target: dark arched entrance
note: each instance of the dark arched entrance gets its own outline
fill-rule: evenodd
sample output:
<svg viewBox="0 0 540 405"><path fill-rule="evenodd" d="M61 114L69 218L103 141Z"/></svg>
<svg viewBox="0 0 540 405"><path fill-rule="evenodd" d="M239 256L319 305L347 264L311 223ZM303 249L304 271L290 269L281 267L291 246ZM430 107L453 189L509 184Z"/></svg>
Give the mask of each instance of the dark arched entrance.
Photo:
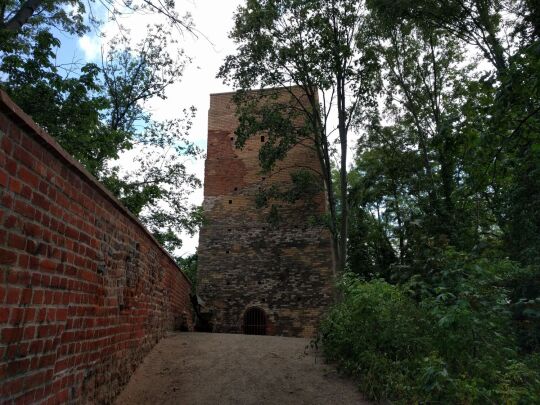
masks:
<svg viewBox="0 0 540 405"><path fill-rule="evenodd" d="M267 321L265 312L261 309L257 307L251 307L245 312L244 317L244 334L253 335L266 335L266 321Z"/></svg>

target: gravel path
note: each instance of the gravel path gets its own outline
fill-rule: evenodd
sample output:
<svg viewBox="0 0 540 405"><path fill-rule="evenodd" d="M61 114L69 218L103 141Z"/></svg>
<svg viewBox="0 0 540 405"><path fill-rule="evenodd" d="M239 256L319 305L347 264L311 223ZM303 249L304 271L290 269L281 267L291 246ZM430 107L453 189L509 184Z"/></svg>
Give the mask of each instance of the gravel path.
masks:
<svg viewBox="0 0 540 405"><path fill-rule="evenodd" d="M177 333L159 342L133 375L128 385L116 401L117 405L140 404L213 405L276 404L280 405L297 404L315 405L320 404L366 404L354 383L337 375L334 369L328 365L308 347L309 341L305 339L268 336L252 336L235 334L185 333Z"/></svg>

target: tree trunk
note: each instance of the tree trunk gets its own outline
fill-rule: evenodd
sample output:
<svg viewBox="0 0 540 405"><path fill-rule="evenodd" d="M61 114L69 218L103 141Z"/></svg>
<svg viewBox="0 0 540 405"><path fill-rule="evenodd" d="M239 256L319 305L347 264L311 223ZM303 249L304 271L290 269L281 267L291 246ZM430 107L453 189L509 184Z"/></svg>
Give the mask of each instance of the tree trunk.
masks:
<svg viewBox="0 0 540 405"><path fill-rule="evenodd" d="M330 158L327 147L327 141L325 137L326 132L326 128L320 120L321 116L318 99L317 97L309 97L311 109L315 112L312 117L312 125L317 138L315 140L317 153L321 167L323 179L325 185L330 213L330 230L332 234L333 268L333 275L336 280L340 263L339 254L339 241L337 231L337 219L335 202L334 189L332 181L331 165Z"/></svg>
<svg viewBox="0 0 540 405"><path fill-rule="evenodd" d="M19 31L22 26L29 20L44 0L27 0L21 7L13 17L2 26L0 28L9 31L15 32Z"/></svg>
<svg viewBox="0 0 540 405"><path fill-rule="evenodd" d="M339 257L339 264L338 268L342 273L345 269L347 256L348 217L348 203L347 194L348 190L347 183L347 137L346 120L344 79L338 75L337 80L337 92L338 114L338 127L341 150L340 173L340 191L341 213L340 234Z"/></svg>

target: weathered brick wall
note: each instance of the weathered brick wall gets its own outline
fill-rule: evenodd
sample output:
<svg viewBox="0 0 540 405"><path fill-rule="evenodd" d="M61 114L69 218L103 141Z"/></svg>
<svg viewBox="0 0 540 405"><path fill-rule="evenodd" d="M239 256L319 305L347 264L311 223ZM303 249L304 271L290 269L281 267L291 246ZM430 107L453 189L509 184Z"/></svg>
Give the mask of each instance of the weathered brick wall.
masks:
<svg viewBox="0 0 540 405"><path fill-rule="evenodd" d="M269 324L266 333L290 336L312 336L323 312L332 300L332 260L331 237L326 227L310 225L309 218L314 213L308 211L302 201L290 206L279 201L281 220L275 226L268 223L269 208L257 209L255 200L260 189L275 185L284 189L291 180L291 173L301 167L321 171L315 151L307 145L298 145L289 152L286 158L269 174L261 174L258 153L265 140L259 136L250 138L243 149L235 149L235 130L238 125L231 93L211 95L209 118L207 159L205 163L204 208L207 224L201 229L198 252L198 293L215 315L213 321L215 330L225 332L242 332L244 312L251 307L259 307L265 311ZM325 213L324 192L316 196L316 212Z"/></svg>
<svg viewBox="0 0 540 405"><path fill-rule="evenodd" d="M154 344L183 317L191 323L190 284L171 258L132 215L77 163L10 101L4 93L0 93L0 403L110 403Z"/></svg>

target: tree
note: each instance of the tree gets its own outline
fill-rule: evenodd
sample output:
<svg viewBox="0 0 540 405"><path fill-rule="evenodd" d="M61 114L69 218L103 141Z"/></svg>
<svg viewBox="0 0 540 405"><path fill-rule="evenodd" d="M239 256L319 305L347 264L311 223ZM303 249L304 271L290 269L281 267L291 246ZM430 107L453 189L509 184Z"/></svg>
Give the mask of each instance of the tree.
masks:
<svg viewBox="0 0 540 405"><path fill-rule="evenodd" d="M202 219L199 209L188 205L186 197L194 189L201 186L200 180L188 172L185 162L199 156L201 152L188 138L191 122L195 112L193 107L182 112L182 116L171 120L156 121L145 107L147 102L155 98L166 99L166 88L180 78L184 67L189 61L181 50L172 55L169 50L174 43L171 32L162 26L157 26L139 43L132 47L123 38L112 42L108 54L103 56L102 69L109 107L104 115L109 131L122 137L126 143L124 150L135 148L138 152L133 161L136 168L122 174L118 166L106 165L100 175L102 181L151 230L156 238L171 252L182 245L178 235L182 231L194 232Z"/></svg>
<svg viewBox="0 0 540 405"><path fill-rule="evenodd" d="M164 2L151 0L129 1L103 0L96 1L92 0L4 0L0 9L0 32L9 33L17 33L29 26L53 26L72 34L80 34L89 30L84 21L85 13L89 13L87 18L93 22L97 22L92 8L95 3L106 9L112 18L116 19L120 16L136 12L141 12L147 14L158 14L164 17L172 25L182 30L186 30L194 33L195 29L189 16L181 17L175 9L175 1Z"/></svg>
<svg viewBox="0 0 540 405"><path fill-rule="evenodd" d="M190 281L192 285L192 293L196 295L197 285L197 274L198 254L192 254L185 257L180 257L175 259L179 265L183 270L186 275Z"/></svg>
<svg viewBox="0 0 540 405"><path fill-rule="evenodd" d="M107 186L132 212L138 216L160 242L172 253L182 244L178 235L182 231L194 232L201 219L199 209L189 206L185 197L195 188L200 186L200 181L186 170L186 162L198 156L200 152L187 137L195 109L179 110L179 116L173 120L156 121L146 106L154 98L164 99L167 87L181 78L184 67L189 61L172 35L175 24L149 27L146 37L138 44L131 44L124 34L111 41L108 50L104 52L100 66L94 64L58 66L55 61L60 42L55 36L53 29L60 21L69 33L80 35L88 29L63 8L67 3L42 2L40 6L45 8L29 18L17 33L2 31L12 41L0 44L0 84L18 104L54 137L95 176ZM128 172L113 163L122 153L133 149L138 151ZM19 3L13 2L6 5L3 11L14 10Z"/></svg>
<svg viewBox="0 0 540 405"><path fill-rule="evenodd" d="M374 19L370 27L375 31L373 35L383 80L381 104L373 116L365 137L358 143L356 167L358 189L364 194L364 205L358 209L376 213L396 251L400 268L409 267L419 259L424 260L431 246L443 247L449 245L461 248L475 243L484 223L475 222L476 196L470 195L463 170L468 163L466 153L468 139L463 132L462 108L466 96L474 96L467 87L470 68L465 64L462 50L454 39L438 29L414 26L404 22L388 25L383 21Z"/></svg>
<svg viewBox="0 0 540 405"><path fill-rule="evenodd" d="M66 72L63 66L58 66L55 61L56 51L60 43L49 31L39 31L33 38L26 38L10 51L0 53L2 57L0 61L0 83L17 104L52 135L93 174L97 175L106 159L117 157L117 150L122 149L125 140L122 134L110 132L102 121L102 112L109 106L100 81L101 69L95 64L89 63L79 68L71 65Z"/></svg>
<svg viewBox="0 0 540 405"><path fill-rule="evenodd" d="M441 2L429 1L403 1L390 9L386 0L371 0L369 4L377 18L389 27L411 24L415 27L425 30L436 30L451 38L463 49L474 50L473 56L488 63L477 69L474 79L468 81L468 95L464 94L466 101L461 111L464 117L461 133L468 138L468 167L464 168L464 178L483 210L488 210L495 220L490 230L502 233L506 251L513 258L525 264L533 264L540 253L540 211L537 204L540 186L536 181L540 160L537 152L540 141L540 96L537 85L539 64L538 9L536 2L524 0L516 1L445 0Z"/></svg>
<svg viewBox="0 0 540 405"><path fill-rule="evenodd" d="M370 55L363 52L363 2L340 0L327 1L315 0L296 1L290 0L248 0L246 5L239 8L235 16L235 26L231 34L238 47L237 53L227 57L218 76L232 83L239 91L236 98L240 122L237 144L240 148L247 138L262 130L269 134L269 140L261 150L260 157L263 170L269 170L295 145L303 143L315 148L321 167L320 178L326 190L330 213L329 227L334 239L334 256L339 270L344 270L347 256L348 210L347 156L349 144L349 132L362 115L362 107L374 104L372 89L364 86L365 78L374 72L368 60ZM339 186L340 192L338 201L332 181L334 157L338 157ZM287 88L290 98L280 102L270 88ZM337 130L338 151L331 136ZM257 88L266 90L261 93L249 91ZM298 86L302 91L295 91L291 86ZM335 128L331 124L334 119L337 124ZM272 103L262 102L272 98Z"/></svg>
<svg viewBox="0 0 540 405"><path fill-rule="evenodd" d="M372 36L378 43L377 50L386 101L372 118L366 137L360 143L353 173L360 204L352 204L351 216L368 217L369 212L380 221L366 227L367 220L356 225L373 245L381 228L399 259L376 271L389 281L401 283L422 281L436 287L441 273L448 272L450 263L440 263L440 258L449 251L457 251L465 257L503 263L508 257L524 266L515 274L500 274L501 282L510 292L510 301L521 344L520 350L533 351L538 349L538 314L536 281L540 251L540 184L537 176L540 166L540 95L538 91L539 51L540 44L537 28L538 7L532 2L488 1L400 2L393 9L383 0L369 2ZM363 274L365 263L376 263L378 251L352 243L350 257L368 257L364 261L351 262L353 271Z"/></svg>

